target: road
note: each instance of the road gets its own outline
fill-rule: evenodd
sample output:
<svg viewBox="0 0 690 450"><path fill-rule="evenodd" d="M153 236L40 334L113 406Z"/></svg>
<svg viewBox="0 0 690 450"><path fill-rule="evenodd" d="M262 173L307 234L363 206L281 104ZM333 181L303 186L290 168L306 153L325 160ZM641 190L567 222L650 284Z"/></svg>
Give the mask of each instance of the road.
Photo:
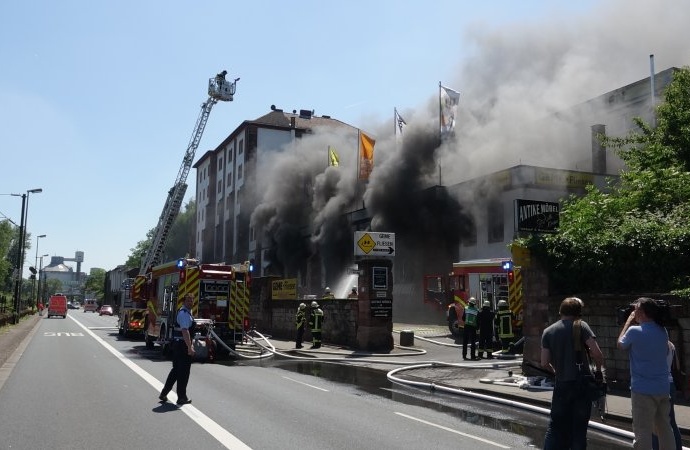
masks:
<svg viewBox="0 0 690 450"><path fill-rule="evenodd" d="M121 338L117 335L116 318L72 310L66 319L42 319L27 347L0 391L0 447L18 449L170 448L343 449L470 448L474 449L531 448L540 445L546 418L498 408L466 399L437 396L431 402L425 399L426 394L390 384L365 386L364 373L333 365L320 369L318 364L271 362L216 364L194 364L189 389L193 404L180 407L159 403L157 397L171 365L154 351L146 350L143 342ZM624 448L604 439L596 448Z"/></svg>

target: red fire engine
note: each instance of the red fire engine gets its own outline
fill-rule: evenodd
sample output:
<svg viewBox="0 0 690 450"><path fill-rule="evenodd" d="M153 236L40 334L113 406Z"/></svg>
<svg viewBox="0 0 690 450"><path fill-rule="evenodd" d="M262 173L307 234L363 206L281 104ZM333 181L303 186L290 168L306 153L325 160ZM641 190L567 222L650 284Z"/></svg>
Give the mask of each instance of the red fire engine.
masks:
<svg viewBox="0 0 690 450"><path fill-rule="evenodd" d="M219 264L200 264L194 259L181 259L153 267L150 272L146 274L145 295L148 300L148 310L146 318L146 347L152 349L155 344L159 344L163 353L167 355L172 339L176 315L186 295L190 294L194 297L192 314L195 318L196 334L193 338L194 344L197 349L197 358L215 361L217 345L226 345L234 350L236 344L242 341L243 331L248 324L250 275L248 263L231 265Z"/></svg>
<svg viewBox="0 0 690 450"><path fill-rule="evenodd" d="M518 333L522 325L523 302L521 268L513 265L512 260L508 258L493 258L489 259L468 260L454 263L451 272L446 275L436 274L424 276L424 302L436 306L447 306L447 316L449 329L453 335L458 336L462 335L463 322L462 315L470 297L474 297L477 302L477 307L481 308L484 301L489 301L492 309L496 311L499 301L503 300L507 302L515 318L513 329Z"/></svg>

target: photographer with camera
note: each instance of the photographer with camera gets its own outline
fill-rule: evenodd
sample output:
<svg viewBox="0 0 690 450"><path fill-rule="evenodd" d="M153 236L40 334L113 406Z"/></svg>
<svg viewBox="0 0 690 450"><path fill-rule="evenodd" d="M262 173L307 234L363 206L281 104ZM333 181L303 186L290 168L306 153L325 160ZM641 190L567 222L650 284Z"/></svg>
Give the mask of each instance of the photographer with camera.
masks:
<svg viewBox="0 0 690 450"><path fill-rule="evenodd" d="M633 302L634 309L625 322L618 339L618 348L629 351L631 382L631 399L634 437L633 448L646 450L652 448L652 434L657 434L660 450L671 450L677 448L670 421L669 372L666 358L669 351L668 336L662 322L663 313L662 308L654 299L642 297Z"/></svg>
<svg viewBox="0 0 690 450"><path fill-rule="evenodd" d="M549 426L545 434L544 450L577 449L585 449L587 445L586 436L592 409L592 402L583 383L583 378L591 378L603 384L603 371L604 358L594 333L586 322L581 320L583 301L575 297L568 297L562 301L559 310L560 320L552 324L543 331L541 343L541 366L555 374L555 384L552 396ZM588 354L594 362L596 369L593 375L587 358L582 358L583 353Z"/></svg>

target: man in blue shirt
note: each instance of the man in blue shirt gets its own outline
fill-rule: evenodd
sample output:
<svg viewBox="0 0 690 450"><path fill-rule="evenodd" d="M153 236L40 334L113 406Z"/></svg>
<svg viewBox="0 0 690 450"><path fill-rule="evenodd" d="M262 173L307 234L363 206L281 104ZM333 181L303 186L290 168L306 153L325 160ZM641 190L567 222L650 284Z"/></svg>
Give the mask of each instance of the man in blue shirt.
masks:
<svg viewBox="0 0 690 450"><path fill-rule="evenodd" d="M193 295L187 294L184 299L184 304L177 313L172 345L173 357L173 366L167 378L163 389L159 397L160 401L167 402L167 395L172 389L173 385L177 382L177 405L191 404L191 400L187 396L186 390L190 374L191 366L194 354L195 353L191 337L194 330L194 319L191 313L193 302Z"/></svg>
<svg viewBox="0 0 690 450"><path fill-rule="evenodd" d="M669 372L666 359L669 351L668 336L661 322L661 309L654 299L641 297L634 304L634 308L623 327L618 339L618 348L629 351L631 382L631 399L634 437L633 448L646 450L652 448L652 435L655 431L658 436L660 449L675 449L675 441L670 422Z"/></svg>

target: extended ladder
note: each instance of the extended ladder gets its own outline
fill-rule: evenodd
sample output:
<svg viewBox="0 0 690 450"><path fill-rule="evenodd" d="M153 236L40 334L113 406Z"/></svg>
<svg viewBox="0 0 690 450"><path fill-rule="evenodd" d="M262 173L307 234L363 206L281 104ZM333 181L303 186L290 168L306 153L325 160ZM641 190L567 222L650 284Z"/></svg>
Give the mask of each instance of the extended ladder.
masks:
<svg viewBox="0 0 690 450"><path fill-rule="evenodd" d="M219 101L232 101L236 88L236 83L240 78L230 81L225 80L226 70L209 79L208 92L209 98L201 106L201 111L197 120L179 171L173 187L168 191L168 195L153 236L151 246L142 260L139 272L140 275L144 275L148 268L158 264L170 230L180 210L187 188L186 180L193 163L194 157L213 106Z"/></svg>

